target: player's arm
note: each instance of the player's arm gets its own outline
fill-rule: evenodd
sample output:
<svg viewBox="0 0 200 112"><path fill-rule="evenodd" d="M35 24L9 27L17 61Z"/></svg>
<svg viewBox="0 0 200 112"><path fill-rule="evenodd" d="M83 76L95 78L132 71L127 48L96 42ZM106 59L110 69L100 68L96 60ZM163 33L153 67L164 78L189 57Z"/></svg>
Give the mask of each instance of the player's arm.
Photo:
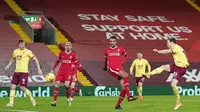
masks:
<svg viewBox="0 0 200 112"><path fill-rule="evenodd" d="M151 67L148 61L146 61L146 65L148 69L148 72L151 72Z"/></svg>
<svg viewBox="0 0 200 112"><path fill-rule="evenodd" d="M83 66L81 65L80 61L77 61L76 65L78 69L78 70L82 71L83 70Z"/></svg>
<svg viewBox="0 0 200 112"><path fill-rule="evenodd" d="M78 70L83 70L83 68L81 64L80 65L80 61L79 61L77 56L75 52L74 60L75 66L76 66Z"/></svg>
<svg viewBox="0 0 200 112"><path fill-rule="evenodd" d="M164 50L153 49L154 52L161 54L169 54L173 52L172 49L162 49Z"/></svg>
<svg viewBox="0 0 200 112"><path fill-rule="evenodd" d="M15 60L17 59L12 57L9 62L7 66L6 65L5 70L8 70L11 65L15 62Z"/></svg>
<svg viewBox="0 0 200 112"><path fill-rule="evenodd" d="M103 70L107 70L107 52L106 54L107 50L105 48L104 53L104 66Z"/></svg>
<svg viewBox="0 0 200 112"><path fill-rule="evenodd" d="M32 56L34 57L32 58L35 62L38 70L38 74L42 75L42 70L41 70L39 62L36 56Z"/></svg>
<svg viewBox="0 0 200 112"><path fill-rule="evenodd" d="M6 65L5 70L8 70L11 65L15 62L16 58L15 51L13 51L12 57L9 62L7 66Z"/></svg>
<svg viewBox="0 0 200 112"><path fill-rule="evenodd" d="M61 53L59 53L59 54L56 61L52 67L51 72L53 73L54 70L58 65L61 59Z"/></svg>
<svg viewBox="0 0 200 112"><path fill-rule="evenodd" d="M133 61L130 68L130 74L133 75L133 70L135 66L135 61Z"/></svg>
<svg viewBox="0 0 200 112"><path fill-rule="evenodd" d="M122 54L124 57L123 63L124 61L125 63L128 59L128 54L124 48L122 48Z"/></svg>

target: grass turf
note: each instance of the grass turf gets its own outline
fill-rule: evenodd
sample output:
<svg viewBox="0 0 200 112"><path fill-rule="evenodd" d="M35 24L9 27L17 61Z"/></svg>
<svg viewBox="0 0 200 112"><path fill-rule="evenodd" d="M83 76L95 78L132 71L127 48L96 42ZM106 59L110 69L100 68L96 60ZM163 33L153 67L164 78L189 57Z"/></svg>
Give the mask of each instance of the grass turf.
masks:
<svg viewBox="0 0 200 112"><path fill-rule="evenodd" d="M51 107L50 104L53 98L51 97L42 98L36 97L37 105L36 107L32 107L31 103L28 98L15 98L15 103L14 107L3 107L8 103L9 99L10 98L1 98L0 103L0 112L62 112L66 111L71 112L117 112L120 110L115 110L114 107L118 99L118 97L98 97L89 96L85 96L81 97L75 97L73 102L71 106L68 106L67 101L66 103L65 97L58 97L57 103L57 107ZM127 112L172 112L175 105L175 97L173 96L144 96L144 100L145 101L141 102L138 100L131 102L127 102L126 98L121 105L125 109L120 111ZM183 106L176 112L200 112L199 107L200 101L200 97L196 96L182 96L181 99Z"/></svg>

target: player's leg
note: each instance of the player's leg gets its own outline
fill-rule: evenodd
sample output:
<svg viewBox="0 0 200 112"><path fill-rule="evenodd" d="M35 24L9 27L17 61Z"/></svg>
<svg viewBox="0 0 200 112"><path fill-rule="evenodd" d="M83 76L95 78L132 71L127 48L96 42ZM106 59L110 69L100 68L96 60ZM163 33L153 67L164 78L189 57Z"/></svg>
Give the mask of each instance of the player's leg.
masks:
<svg viewBox="0 0 200 112"><path fill-rule="evenodd" d="M60 83L64 81L63 71L62 70L58 70L55 81L54 94L53 98L53 102L51 102L51 106L56 106L57 96L58 98L59 92Z"/></svg>
<svg viewBox="0 0 200 112"><path fill-rule="evenodd" d="M34 98L32 97L31 92L25 87L27 87L28 79L28 73L21 73L20 76L20 88L23 92L24 90L24 94L25 93L27 97L29 97L31 102L33 106L36 106L36 102Z"/></svg>
<svg viewBox="0 0 200 112"><path fill-rule="evenodd" d="M27 86L20 86L20 88L23 92L24 90L24 94L25 93L27 97L29 97L31 102L33 106L36 106L36 102L34 98L32 97L31 92L25 87Z"/></svg>
<svg viewBox="0 0 200 112"><path fill-rule="evenodd" d="M124 85L124 80L122 79L120 79L120 84L122 87L122 89L119 96L118 101L115 107L117 109L123 109L121 106L121 104L126 94L126 92L123 85Z"/></svg>
<svg viewBox="0 0 200 112"><path fill-rule="evenodd" d="M176 97L176 105L174 109L175 110L179 109L182 105L180 101L180 96L177 86L178 82L180 81L182 77L186 72L186 68L182 67L177 67L176 65L172 64L170 66L170 72L174 72L174 76L172 82L171 81L171 86Z"/></svg>
<svg viewBox="0 0 200 112"><path fill-rule="evenodd" d="M9 100L10 98L9 103L5 106L9 107L13 107L14 103L15 91L17 85L13 84L11 84L10 89L10 95Z"/></svg>
<svg viewBox="0 0 200 112"><path fill-rule="evenodd" d="M76 80L76 75L73 75L71 79L71 83L70 87L71 91L71 95L70 96L72 102L73 100L73 99L75 91L75 86L77 79Z"/></svg>
<svg viewBox="0 0 200 112"><path fill-rule="evenodd" d="M167 71L170 72L170 65L168 63L167 65L163 65L159 67L148 73L146 73L143 75L147 78L149 78L153 75L159 74L163 72L163 71Z"/></svg>
<svg viewBox="0 0 200 112"><path fill-rule="evenodd" d="M137 98L132 97L130 94L130 89L129 85L130 87L128 77L128 73L123 70L120 70L118 75L123 78L120 80L123 80L123 85L121 85L122 87L125 91L128 98L128 101L136 100Z"/></svg>
<svg viewBox="0 0 200 112"><path fill-rule="evenodd" d="M67 102L69 105L70 107L71 105L71 99L69 98L70 90L70 86L71 82L68 80L65 81L66 93L66 98Z"/></svg>
<svg viewBox="0 0 200 112"><path fill-rule="evenodd" d="M139 82L137 87L137 91L139 96L140 101L144 100L143 99L142 93L143 89L142 84L143 83Z"/></svg>
<svg viewBox="0 0 200 112"><path fill-rule="evenodd" d="M140 101L144 100L143 99L142 90L143 92L143 87L142 86L144 82L144 77L139 77L138 79L137 77L136 83L137 87L137 91L139 96Z"/></svg>
<svg viewBox="0 0 200 112"><path fill-rule="evenodd" d="M76 87L73 88L75 88L75 92L78 92L80 97L81 95L82 97L82 89L80 89ZM77 82L78 77L77 76L77 72L75 75L76 80Z"/></svg>
<svg viewBox="0 0 200 112"><path fill-rule="evenodd" d="M174 109L175 110L179 109L182 105L180 101L180 95L177 87L178 81L177 79L173 79L171 83L171 86L176 97L176 105Z"/></svg>
<svg viewBox="0 0 200 112"><path fill-rule="evenodd" d="M75 92L78 92L80 97L81 95L82 97L82 89L80 89L76 87L75 88Z"/></svg>
<svg viewBox="0 0 200 112"><path fill-rule="evenodd" d="M68 100L70 95L70 88L71 82L69 82L65 81L65 85L66 89L65 87L66 93L66 100ZM68 85L68 83L69 83L69 84Z"/></svg>
<svg viewBox="0 0 200 112"><path fill-rule="evenodd" d="M18 74L16 73L14 73L11 83L10 90L10 100L8 104L5 106L12 107L13 107L14 103L15 91L16 87L19 83L20 82L20 78Z"/></svg>
<svg viewBox="0 0 200 112"><path fill-rule="evenodd" d="M71 101L73 101L75 90L75 82L73 80L70 86L71 92L70 97Z"/></svg>
<svg viewBox="0 0 200 112"><path fill-rule="evenodd" d="M51 102L51 106L56 106L57 96L58 98L59 93L59 89L61 81L58 81L58 78L56 78L57 80L55 84L54 91L53 102Z"/></svg>

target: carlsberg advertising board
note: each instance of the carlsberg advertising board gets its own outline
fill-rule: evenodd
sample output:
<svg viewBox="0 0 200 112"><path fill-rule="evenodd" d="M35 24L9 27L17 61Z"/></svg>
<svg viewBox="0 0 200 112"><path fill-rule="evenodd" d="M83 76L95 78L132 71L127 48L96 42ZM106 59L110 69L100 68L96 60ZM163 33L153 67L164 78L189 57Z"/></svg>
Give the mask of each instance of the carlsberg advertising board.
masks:
<svg viewBox="0 0 200 112"><path fill-rule="evenodd" d="M94 96L119 96L121 89L121 87L113 87L101 86L97 86L94 90ZM134 95L134 91L132 90L130 90L131 95L133 96Z"/></svg>
<svg viewBox="0 0 200 112"><path fill-rule="evenodd" d="M95 96L99 97L106 96L119 96L121 89L121 87L119 86L81 86L77 88L83 89L82 90L83 94L83 96ZM143 95L173 95L173 92L170 86L144 86L143 89ZM54 87L52 86L44 86L42 87L28 87L28 88L31 92L31 94L35 97L48 97L53 96L53 91ZM179 91L181 96L199 96L200 94L200 85L194 85L192 86L178 86ZM1 87L0 90L0 97L9 97L9 93L10 89L9 87ZM18 89L17 87L15 97L26 97L26 96L23 91L21 91L19 87ZM65 87L61 86L59 90L59 95L61 96L65 96ZM136 87L135 86L131 86L130 91L131 95L138 95L136 91ZM78 94L79 93L75 93L76 97Z"/></svg>

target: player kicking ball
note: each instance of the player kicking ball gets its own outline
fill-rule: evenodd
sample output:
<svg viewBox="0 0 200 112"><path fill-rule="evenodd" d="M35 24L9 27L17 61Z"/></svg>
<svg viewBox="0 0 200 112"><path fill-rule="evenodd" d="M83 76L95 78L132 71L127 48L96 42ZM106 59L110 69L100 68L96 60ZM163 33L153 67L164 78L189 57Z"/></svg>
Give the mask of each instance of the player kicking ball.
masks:
<svg viewBox="0 0 200 112"><path fill-rule="evenodd" d="M181 80L182 76L186 73L186 69L189 65L186 53L182 47L177 44L175 38L169 38L167 41L167 43L168 49L161 50L155 49L152 50L155 52L161 54L171 54L173 55L174 63L172 64L163 65L159 67L148 73L147 73L143 75L149 78L154 75L159 74L164 71L173 72L174 74L171 84L171 86L176 97L176 104L174 108L174 110L175 110L179 109L182 105L180 101L180 97L179 92L177 86L178 82Z"/></svg>
<svg viewBox="0 0 200 112"><path fill-rule="evenodd" d="M128 58L128 55L124 48L120 46L117 46L117 37L115 36L111 36L110 39L110 47L109 47L104 50L105 64L103 69L109 72L114 78L118 79L122 88L117 104L115 105L115 109L123 109L120 104L122 104L121 103L125 97L126 94L128 98L128 101L132 101L138 99L130 95L130 91L128 79L128 74L124 69L122 65ZM124 58L121 57L123 56Z"/></svg>
<svg viewBox="0 0 200 112"><path fill-rule="evenodd" d="M64 82L64 84L66 88L66 98L69 93L71 79L72 81L74 77L74 72L75 66L73 65L77 63L77 57L76 53L71 50L72 49L72 45L71 42L66 42L65 45L65 51L60 52L57 58L57 60L53 66L51 72L53 72L53 71L57 66L60 62L60 65L56 76L56 80L55 80L56 82L54 90L54 95L53 100L54 100L51 104L51 106L56 106L57 96L58 98L59 92L59 88L61 83ZM71 100L74 94L75 89L71 89L71 97L69 101L70 102L69 105L71 105Z"/></svg>

